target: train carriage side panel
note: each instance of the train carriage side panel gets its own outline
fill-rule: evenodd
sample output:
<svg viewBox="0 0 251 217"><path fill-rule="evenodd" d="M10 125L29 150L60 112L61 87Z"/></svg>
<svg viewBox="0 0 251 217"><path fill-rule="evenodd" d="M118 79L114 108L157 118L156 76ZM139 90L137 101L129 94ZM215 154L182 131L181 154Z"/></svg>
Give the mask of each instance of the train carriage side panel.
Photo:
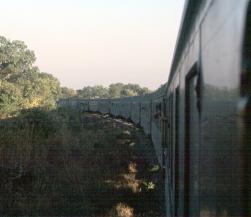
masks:
<svg viewBox="0 0 251 217"><path fill-rule="evenodd" d="M132 112L131 117L132 121L136 124L139 124L140 122L140 112L141 106L140 101L138 97L135 97L132 102L131 107L132 105Z"/></svg>
<svg viewBox="0 0 251 217"><path fill-rule="evenodd" d="M93 112L97 112L98 110L98 104L99 104L98 100L94 99L96 100L90 100L89 105L90 111Z"/></svg>
<svg viewBox="0 0 251 217"><path fill-rule="evenodd" d="M79 104L80 111L83 112L87 112L89 109L89 100L79 100L78 104Z"/></svg>
<svg viewBox="0 0 251 217"><path fill-rule="evenodd" d="M131 115L131 100L128 96L128 98L124 98L123 100L122 107L122 116L126 119L130 119Z"/></svg>
<svg viewBox="0 0 251 217"><path fill-rule="evenodd" d="M98 108L99 112L101 112L103 114L108 114L110 111L110 100L108 99L100 99L99 102Z"/></svg>
<svg viewBox="0 0 251 217"><path fill-rule="evenodd" d="M225 213L230 216L242 216L242 203L240 182L241 175L241 166L240 145L238 141L237 108L237 103L239 98L240 70L243 23L244 17L244 12L247 2L242 0L238 1L218 1L214 2L201 28L202 44L202 66L204 86L202 106L203 109L201 129L202 133L201 144L201 154L203 157L200 167L202 176L200 185L204 187L201 190L201 211L209 208L210 212L219 216Z"/></svg>
<svg viewBox="0 0 251 217"><path fill-rule="evenodd" d="M197 6L192 4L193 15L192 22L184 22L185 24L191 26L183 26L183 29L186 29L185 33L181 37L178 45L182 45L184 47L177 47L183 50L175 51L178 59L174 59L171 75L173 76L169 80L171 99L172 105L169 106L173 117L175 113L175 90L172 85L173 77L178 73L180 74L179 79L179 108L184 108L178 110L179 112L178 124L179 140L177 144L175 144L175 136L174 132L175 128L174 116L171 120L171 130L169 134L169 146L173 147L171 151L171 157L175 159L173 155L175 155L174 149L179 149L178 167L173 167L173 162L170 168L171 179L172 181L174 175L173 171L178 170L175 183L171 183L173 188L175 185L178 191L173 193L178 196L172 197L172 203L174 206L172 209L173 215L182 216L200 216L205 210L201 209L199 203L201 199L200 194L201 188L200 175L201 177L200 160L201 159L200 152L201 149L200 144L200 113L198 106L200 102L200 96L201 92L197 92L201 87L199 82L202 76L200 70L198 70L201 66L200 56L201 42L200 38L201 34L200 28L205 16L212 5L213 1L206 1L202 2L197 2ZM196 75L188 75L193 72ZM189 90L192 93L189 95ZM191 4L194 1L190 1Z"/></svg>
<svg viewBox="0 0 251 217"><path fill-rule="evenodd" d="M141 105L141 125L144 130L144 132L148 135L152 134L151 133L151 97L150 95L146 95L142 100Z"/></svg>
<svg viewBox="0 0 251 217"><path fill-rule="evenodd" d="M159 164L163 167L163 148L162 144L161 125L161 105L163 98L155 95L152 100L152 108L151 131L151 136L154 146L154 147Z"/></svg>

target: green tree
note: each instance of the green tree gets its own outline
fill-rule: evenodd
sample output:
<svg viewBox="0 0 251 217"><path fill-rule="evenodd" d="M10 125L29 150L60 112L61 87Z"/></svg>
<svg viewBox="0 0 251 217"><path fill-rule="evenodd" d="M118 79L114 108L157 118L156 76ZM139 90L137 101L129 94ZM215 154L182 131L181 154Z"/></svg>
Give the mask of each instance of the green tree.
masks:
<svg viewBox="0 0 251 217"><path fill-rule="evenodd" d="M50 107L55 105L57 99L58 99L60 92L60 84L58 80L50 74L44 73L39 73L39 78L37 82L38 87L37 90L37 96L39 100L39 104L42 106Z"/></svg>
<svg viewBox="0 0 251 217"><path fill-rule="evenodd" d="M69 98L76 96L76 91L73 89L65 87L61 87L60 96L58 97L62 99Z"/></svg>
<svg viewBox="0 0 251 217"><path fill-rule="evenodd" d="M116 84L111 84L109 87L109 91L108 91L109 93L109 97L112 98L117 98L121 96L121 92L124 86L124 84L122 83L114 83Z"/></svg>
<svg viewBox="0 0 251 217"><path fill-rule="evenodd" d="M114 98L125 97L143 95L151 92L148 88L144 87L145 88L141 88L138 84L130 84L116 83L110 85L109 88L105 88L105 87L99 85L91 87L89 86L82 88L84 89L78 90L77 91L77 96L83 98L91 99L96 98Z"/></svg>
<svg viewBox="0 0 251 217"><path fill-rule="evenodd" d="M136 96L138 95L137 92L133 91L135 90L129 89L123 89L120 93L120 97L123 97Z"/></svg>
<svg viewBox="0 0 251 217"><path fill-rule="evenodd" d="M89 99L100 98L108 98L109 96L107 88L106 88L101 85L97 85L92 87L88 86L83 88L84 89L78 90L77 89L77 93L78 97Z"/></svg>
<svg viewBox="0 0 251 217"><path fill-rule="evenodd" d="M117 98L121 97L134 96L143 95L151 92L148 88L144 87L145 88L141 88L138 84L127 84L118 83L114 84L111 84L109 87L109 97L112 98Z"/></svg>
<svg viewBox="0 0 251 217"><path fill-rule="evenodd" d="M22 96L21 92L19 88L13 84L6 81L0 80L0 118L12 113L21 107L22 101Z"/></svg>
<svg viewBox="0 0 251 217"><path fill-rule="evenodd" d="M51 75L46 73L41 73L38 68L32 68L32 69L26 72L21 75L16 79L15 83L21 91L23 99L22 108L28 108L32 107L45 106L50 107L55 105L55 101L57 100L60 93L60 85L58 80Z"/></svg>
<svg viewBox="0 0 251 217"><path fill-rule="evenodd" d="M33 65L36 59L34 52L29 50L25 44L21 41L12 41L8 40L4 37L0 36L0 92L0 108L1 116L8 115L11 113L24 109L36 107L50 107L55 106L56 100L58 99L60 92L60 83L56 78L49 74L45 73L41 73L39 69Z"/></svg>
<svg viewBox="0 0 251 217"><path fill-rule="evenodd" d="M20 41L11 41L2 36L0 36L0 79L6 80L10 80L17 75L19 75L32 68L35 61L36 60L34 52L28 49L24 42Z"/></svg>

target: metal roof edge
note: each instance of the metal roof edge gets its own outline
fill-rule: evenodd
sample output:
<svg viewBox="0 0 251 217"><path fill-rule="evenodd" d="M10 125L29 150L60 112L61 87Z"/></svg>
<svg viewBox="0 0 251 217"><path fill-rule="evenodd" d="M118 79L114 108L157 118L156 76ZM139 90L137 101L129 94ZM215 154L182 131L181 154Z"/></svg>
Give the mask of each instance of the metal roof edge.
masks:
<svg viewBox="0 0 251 217"><path fill-rule="evenodd" d="M188 35L187 30L189 30L191 26L194 22L194 19L197 14L193 11L201 4L203 0L186 0L184 7L182 16L181 23L178 34L174 51L174 53L170 70L170 72L167 84L168 86L170 82L177 67L181 54L183 50L185 38Z"/></svg>

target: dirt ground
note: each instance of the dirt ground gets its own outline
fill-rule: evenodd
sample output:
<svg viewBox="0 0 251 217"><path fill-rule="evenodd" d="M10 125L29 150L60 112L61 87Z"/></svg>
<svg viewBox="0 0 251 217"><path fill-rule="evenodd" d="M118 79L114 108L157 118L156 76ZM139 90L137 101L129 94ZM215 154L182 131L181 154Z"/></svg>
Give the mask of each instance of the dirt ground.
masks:
<svg viewBox="0 0 251 217"><path fill-rule="evenodd" d="M146 216L157 217L164 216L164 193L163 176L157 162L151 141L148 136L144 134L143 130L138 128L133 124L123 120L111 118L110 116L97 114L83 114L82 119L83 127L89 129L102 129L103 133L113 138L111 143L104 142L103 145L101 140L95 144L95 154L92 156L95 164L94 168L97 168L97 173L101 182L99 191L94 188L89 195L93 204L97 209L92 210L94 216L117 217L127 217ZM101 157L93 157L101 154Z"/></svg>
<svg viewBox="0 0 251 217"><path fill-rule="evenodd" d="M5 156L6 160L2 159L0 190L0 216L37 216L112 217L164 217L164 193L163 174L158 165L150 139L144 134L143 130L136 127L131 123L105 115L90 113L81 113L77 110L58 109L50 114L44 112L40 113L29 112L27 121L22 117L21 121L15 120L17 124L13 124L0 128L1 141L0 146L0 155ZM12 166L18 164L17 168Z"/></svg>

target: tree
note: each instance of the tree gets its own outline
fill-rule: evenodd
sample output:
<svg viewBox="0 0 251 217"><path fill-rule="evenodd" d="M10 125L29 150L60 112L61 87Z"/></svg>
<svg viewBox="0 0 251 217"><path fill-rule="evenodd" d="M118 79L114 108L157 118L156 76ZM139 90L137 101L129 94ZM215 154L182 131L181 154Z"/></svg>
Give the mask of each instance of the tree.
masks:
<svg viewBox="0 0 251 217"><path fill-rule="evenodd" d="M37 83L39 88L37 90L37 95L40 99L40 106L44 106L48 107L55 106L56 100L58 99L60 92L60 84L58 80L50 74L44 73L39 73L39 78Z"/></svg>
<svg viewBox="0 0 251 217"><path fill-rule="evenodd" d="M112 98L117 98L121 96L121 92L124 86L124 84L122 83L114 83L116 84L111 84L109 87L109 91L108 91L109 93L109 97Z"/></svg>
<svg viewBox="0 0 251 217"><path fill-rule="evenodd" d="M28 49L24 42L20 41L11 41L2 36L0 36L0 79L7 80L11 79L11 77L19 74L19 75L32 68L32 66L36 60L34 52Z"/></svg>
<svg viewBox="0 0 251 217"><path fill-rule="evenodd" d="M46 73L41 73L38 68L35 68L35 67L30 70L26 72L21 75L16 79L15 83L19 88L22 94L23 100L22 108L28 108L42 106L50 107L55 105L55 101L57 100L60 93L60 85L58 80L51 75Z"/></svg>
<svg viewBox="0 0 251 217"><path fill-rule="evenodd" d="M88 86L83 88L84 89L78 90L77 91L77 96L83 98L87 99L102 98L108 98L109 96L107 88L106 88L101 85L97 85L92 87Z"/></svg>
<svg viewBox="0 0 251 217"><path fill-rule="evenodd" d="M123 89L120 93L120 97L124 97L137 96L138 95L137 92L133 91L135 90L129 89Z"/></svg>
<svg viewBox="0 0 251 217"><path fill-rule="evenodd" d="M20 108L22 103L22 95L20 89L18 88L13 84L6 81L4 81L0 80L0 118L6 116L6 114L10 114Z"/></svg>
<svg viewBox="0 0 251 217"><path fill-rule="evenodd" d="M110 84L109 88L106 88L102 86L98 85L93 87L87 86L80 90L77 90L77 96L81 98L89 99L98 98L115 98L133 96L143 95L151 92L150 91L148 88L142 88L137 84L126 84L120 83Z"/></svg>
<svg viewBox="0 0 251 217"><path fill-rule="evenodd" d="M55 106L56 102L60 93L60 83L56 78L49 74L40 72L38 68L33 65L36 59L34 52L29 50L25 44L21 41L11 41L1 36L0 37L0 98L0 108L1 116L25 109L36 107L50 107Z"/></svg>
<svg viewBox="0 0 251 217"><path fill-rule="evenodd" d="M73 89L65 87L61 87L60 96L58 97L62 99L74 97L76 95L76 91Z"/></svg>

